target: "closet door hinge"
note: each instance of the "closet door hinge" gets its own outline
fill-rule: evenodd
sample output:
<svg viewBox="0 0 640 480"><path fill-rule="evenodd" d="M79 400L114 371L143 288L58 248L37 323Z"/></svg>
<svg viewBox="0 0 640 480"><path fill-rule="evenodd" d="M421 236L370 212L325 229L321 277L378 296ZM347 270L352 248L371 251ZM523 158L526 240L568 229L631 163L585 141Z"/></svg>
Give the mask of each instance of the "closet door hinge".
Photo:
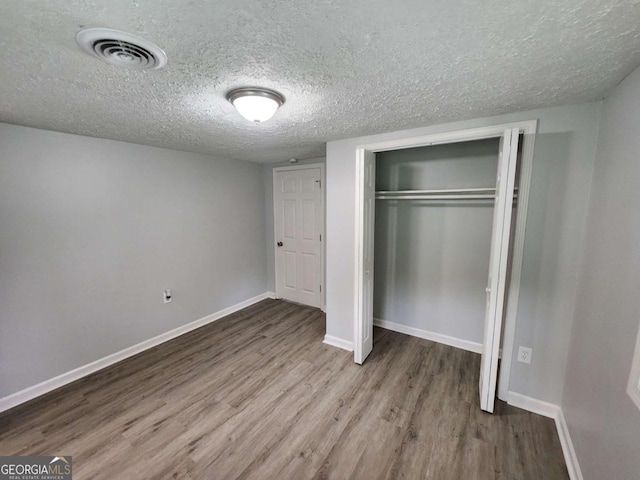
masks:
<svg viewBox="0 0 640 480"><path fill-rule="evenodd" d="M319 286L320 290L318 291L322 292L322 285Z"/></svg>
<svg viewBox="0 0 640 480"><path fill-rule="evenodd" d="M322 234L319 234L319 241L322 241Z"/></svg>

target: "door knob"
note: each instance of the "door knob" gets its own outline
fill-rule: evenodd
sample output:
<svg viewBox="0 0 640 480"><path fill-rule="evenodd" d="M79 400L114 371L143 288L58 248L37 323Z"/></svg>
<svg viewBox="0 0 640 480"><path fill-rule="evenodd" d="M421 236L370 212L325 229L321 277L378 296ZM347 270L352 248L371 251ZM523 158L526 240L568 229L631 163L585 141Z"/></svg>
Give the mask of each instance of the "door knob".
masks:
<svg viewBox="0 0 640 480"><path fill-rule="evenodd" d="M279 241L278 243L277 241L277 246L280 247L282 247L283 246L283 242Z"/></svg>

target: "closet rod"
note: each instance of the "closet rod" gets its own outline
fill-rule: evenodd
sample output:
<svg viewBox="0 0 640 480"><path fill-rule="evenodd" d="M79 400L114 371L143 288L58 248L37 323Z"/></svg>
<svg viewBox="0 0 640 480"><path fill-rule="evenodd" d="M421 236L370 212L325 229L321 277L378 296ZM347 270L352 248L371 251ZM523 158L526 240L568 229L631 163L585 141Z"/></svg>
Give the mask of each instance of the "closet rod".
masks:
<svg viewBox="0 0 640 480"><path fill-rule="evenodd" d="M462 195L440 194L421 194L409 195L405 194L401 195L386 195L376 194L375 198L378 200L482 200L486 199L491 200L495 200L495 194L468 194Z"/></svg>
<svg viewBox="0 0 640 480"><path fill-rule="evenodd" d="M474 194L495 194L495 188L467 188L463 189L455 189L409 190L376 191L376 195L412 195L435 194L467 194L465 193Z"/></svg>
<svg viewBox="0 0 640 480"><path fill-rule="evenodd" d="M452 200L495 200L495 194L473 194L459 195L437 194L421 194L409 195L405 194L401 195L383 195L379 193L376 193L375 198L378 200ZM517 192L514 192L514 201L517 200Z"/></svg>

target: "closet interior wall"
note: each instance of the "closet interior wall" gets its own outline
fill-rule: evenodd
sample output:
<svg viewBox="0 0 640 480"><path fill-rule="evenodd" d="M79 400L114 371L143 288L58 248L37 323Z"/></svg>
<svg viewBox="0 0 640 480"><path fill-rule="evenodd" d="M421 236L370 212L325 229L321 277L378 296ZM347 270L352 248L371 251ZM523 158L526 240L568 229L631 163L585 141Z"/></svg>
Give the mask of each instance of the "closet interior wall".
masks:
<svg viewBox="0 0 640 480"><path fill-rule="evenodd" d="M437 335L445 335L465 342L478 352L482 344L485 316L486 288L489 265L493 212L493 200L401 200L377 199L375 216L374 318ZM376 155L376 191L483 188L495 188L499 143L499 138L383 152Z"/></svg>

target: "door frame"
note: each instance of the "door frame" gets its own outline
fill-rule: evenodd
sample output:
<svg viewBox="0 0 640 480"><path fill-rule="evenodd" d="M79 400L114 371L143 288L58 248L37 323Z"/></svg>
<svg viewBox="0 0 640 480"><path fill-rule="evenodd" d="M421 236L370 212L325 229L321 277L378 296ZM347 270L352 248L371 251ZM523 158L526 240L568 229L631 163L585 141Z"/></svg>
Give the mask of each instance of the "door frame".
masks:
<svg viewBox="0 0 640 480"><path fill-rule="evenodd" d="M518 190L518 212L513 247L513 255L503 334L502 362L500 368L498 386L498 398L504 401L508 400L510 373L513 354L523 258L526 223L533 163L535 136L537 132L537 119L468 129L448 131L432 134L360 145L356 147L355 158L355 237L354 252L355 256L354 315L354 352L356 348L357 332L361 331L364 320L362 307L364 283L364 272L362 260L364 241L364 223L363 208L364 164L365 150L374 153L442 144L455 143L501 137L506 129L518 128L523 137L523 141Z"/></svg>
<svg viewBox="0 0 640 480"><path fill-rule="evenodd" d="M321 163L312 163L308 164L276 167L272 168L272 190L273 232L274 266L274 282L275 298L282 298L278 289L278 268L276 267L277 257L277 232L275 227L276 211L276 200L275 196L276 188L276 173L285 171L300 170L319 168L321 180L320 199L322 212L321 233L322 238L321 241L320 255L321 269L320 273L321 297L321 304L320 308L324 313L326 309L325 267L325 254L326 238L325 234L326 226L325 184L326 183L325 172L325 164Z"/></svg>

